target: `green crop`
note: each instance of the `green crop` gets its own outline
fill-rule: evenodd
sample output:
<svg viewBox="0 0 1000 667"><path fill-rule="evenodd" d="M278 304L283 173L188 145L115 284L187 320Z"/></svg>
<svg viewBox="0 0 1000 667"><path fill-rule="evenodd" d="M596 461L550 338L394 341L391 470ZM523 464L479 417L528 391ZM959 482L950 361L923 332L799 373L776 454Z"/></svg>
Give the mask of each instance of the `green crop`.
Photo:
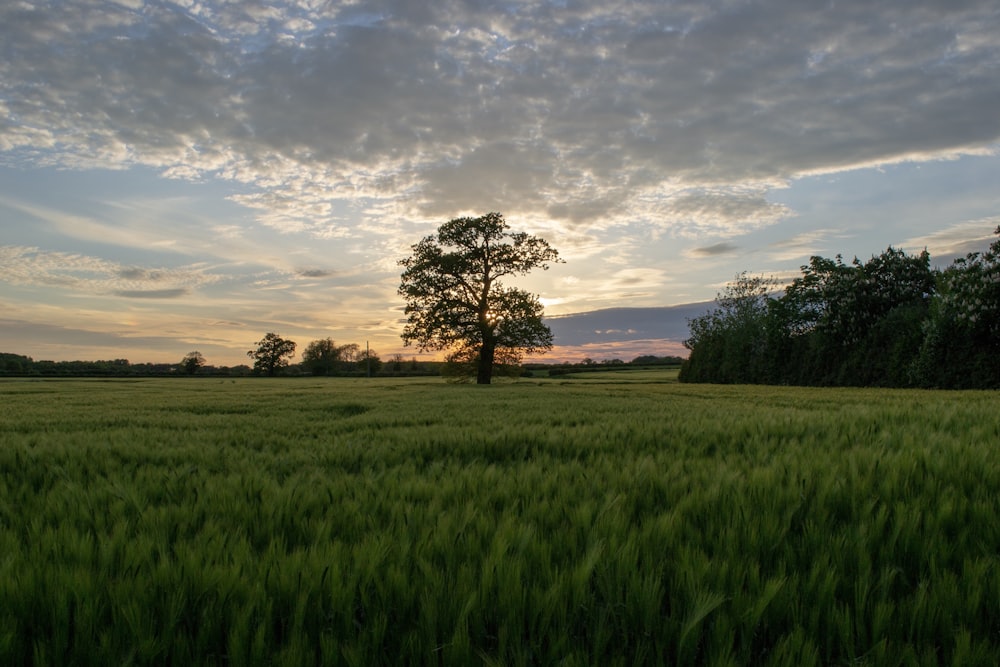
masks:
<svg viewBox="0 0 1000 667"><path fill-rule="evenodd" d="M215 379L0 381L0 664L37 665L424 665L940 665L990 665L1000 663L1000 397L996 393L680 385L651 371L637 378L627 372L479 387L410 379Z"/></svg>

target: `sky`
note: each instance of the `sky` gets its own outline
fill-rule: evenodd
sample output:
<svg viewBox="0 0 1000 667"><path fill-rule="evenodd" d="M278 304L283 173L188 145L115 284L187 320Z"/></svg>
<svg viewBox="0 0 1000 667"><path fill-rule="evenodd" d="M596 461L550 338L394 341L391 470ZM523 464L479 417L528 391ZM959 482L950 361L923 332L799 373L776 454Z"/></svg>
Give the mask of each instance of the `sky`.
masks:
<svg viewBox="0 0 1000 667"><path fill-rule="evenodd" d="M1000 221L1000 10L995 0L753 0L629 1L197 0L9 0L0 4L0 350L40 359L175 362L196 349L213 365L247 364L246 352L269 331L305 345L322 337L370 347L382 356L432 357L403 346L399 262L414 244L454 217L500 211L512 228L548 239L565 261L517 282L539 296L552 323L570 314L595 326L556 338L552 360L684 353L676 328L632 328L628 314L708 301L741 270L790 280L813 255L869 258L891 245L915 253L927 247L935 265L988 246ZM599 311L620 308L620 325Z"/></svg>

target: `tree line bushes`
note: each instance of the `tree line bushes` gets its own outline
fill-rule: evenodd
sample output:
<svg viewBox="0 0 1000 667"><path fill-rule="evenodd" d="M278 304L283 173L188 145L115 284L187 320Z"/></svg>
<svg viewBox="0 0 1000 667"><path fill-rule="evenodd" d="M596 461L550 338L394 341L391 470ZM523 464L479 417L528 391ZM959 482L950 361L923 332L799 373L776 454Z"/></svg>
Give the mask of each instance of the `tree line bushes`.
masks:
<svg viewBox="0 0 1000 667"><path fill-rule="evenodd" d="M363 376L385 375L389 376L412 375L429 375L438 374L440 362L419 362L414 358L408 361L396 353L389 362L384 362L377 353L369 348L362 349L359 345L353 343L338 345L330 338L315 340L308 344L302 354L302 361L297 364L290 364L298 344L273 333L269 333L246 354L254 361L253 373L265 375Z"/></svg>
<svg viewBox="0 0 1000 667"><path fill-rule="evenodd" d="M866 262L813 257L782 294L773 279L742 273L717 296L716 309L689 321L691 335L685 344L691 352L678 377L685 382L748 383L810 385L966 388L1000 388L1000 237L983 253L971 253L942 270L932 269L928 252L912 256L892 247Z"/></svg>
<svg viewBox="0 0 1000 667"><path fill-rule="evenodd" d="M80 377L85 376L102 377L155 376L165 376L189 373L185 366L185 361L178 363L132 363L125 359L86 361L67 361L35 360L31 357L12 353L0 353L0 376L11 376ZM203 364L190 374L221 376L243 376L251 374L252 370L248 365L226 366L214 366Z"/></svg>
<svg viewBox="0 0 1000 667"><path fill-rule="evenodd" d="M449 368L456 362L422 361L396 353L384 361L374 350L364 349L353 343L339 345L330 338L312 341L304 348L300 363L292 363L298 344L275 333L267 333L247 354L255 365L212 366L198 350L187 353L179 363L148 363L132 364L126 359L103 361L36 361L27 356L0 352L0 376L109 377L148 376L212 376L235 377L255 375L280 376L413 376L444 375L452 378L469 376L468 369ZM514 376L548 375L553 376L599 370L625 370L641 368L680 367L683 357L644 355L627 362L620 359L607 359L600 361L585 359L576 363L548 363L511 364L507 374Z"/></svg>
<svg viewBox="0 0 1000 667"><path fill-rule="evenodd" d="M285 358L280 365L272 360L254 365L212 366L201 353L196 351L189 353L178 363L132 363L125 359L86 361L65 361L35 360L28 356L11 353L0 353L0 377L123 377L188 376L241 377L256 375L325 375L358 376L374 375L387 376L434 375L439 372L440 363L406 359L400 354L393 355L388 361L381 360L376 352L361 350L357 344L335 345L332 340L314 341L307 346L300 363L290 363L291 357ZM284 341L294 350L295 342Z"/></svg>
<svg viewBox="0 0 1000 667"><path fill-rule="evenodd" d="M597 370L603 371L628 370L671 367L679 367L685 359L681 357L669 356L642 355L627 362L620 359L608 359L598 362L591 359L585 359L577 363L547 364L525 364L525 371L533 373L537 371L546 372L550 376L558 376L589 372Z"/></svg>

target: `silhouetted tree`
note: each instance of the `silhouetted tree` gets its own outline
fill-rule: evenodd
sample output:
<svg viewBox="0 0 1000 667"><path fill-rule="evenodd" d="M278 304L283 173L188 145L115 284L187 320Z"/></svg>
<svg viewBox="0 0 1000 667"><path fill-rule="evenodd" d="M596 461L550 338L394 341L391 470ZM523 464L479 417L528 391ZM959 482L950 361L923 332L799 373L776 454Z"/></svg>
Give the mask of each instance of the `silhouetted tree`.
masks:
<svg viewBox="0 0 1000 667"><path fill-rule="evenodd" d="M460 383L466 383L477 377L480 360L479 351L473 347L463 347L448 354L440 370L442 376L451 382ZM517 351L506 348L497 348L494 353L493 366L493 375L507 378L517 378L520 374L520 356Z"/></svg>
<svg viewBox="0 0 1000 667"><path fill-rule="evenodd" d="M190 375L196 374L200 369L206 365L206 360L200 352L196 351L192 351L183 358L180 364L181 369L186 373Z"/></svg>
<svg viewBox="0 0 1000 667"><path fill-rule="evenodd" d="M375 375L381 370L383 363L376 351L371 349L367 349L359 352L356 363L359 370L368 375Z"/></svg>
<svg viewBox="0 0 1000 667"><path fill-rule="evenodd" d="M302 366L313 375L336 375L343 360L344 346L337 346L331 338L320 339L309 343L302 354Z"/></svg>
<svg viewBox="0 0 1000 667"><path fill-rule="evenodd" d="M297 343L281 338L277 333L267 333L263 339L257 342L257 348L247 351L247 356L254 360L254 373L262 373L268 376L273 376L282 368L288 365L289 361L294 355Z"/></svg>
<svg viewBox="0 0 1000 667"><path fill-rule="evenodd" d="M412 247L413 255L399 263L404 268L398 293L405 297L407 321L402 337L406 345L414 343L422 350L450 350L465 362L471 354L475 361L477 384L491 383L498 350L502 350L505 362L521 354L549 350L552 345L552 333L542 321L543 309L537 297L523 290L504 286L500 279L526 274L536 268L548 269L548 262L560 261L557 252L544 240L521 232L513 234L500 213L490 213L477 218L456 218L441 226L436 235L428 236Z"/></svg>
<svg viewBox="0 0 1000 667"><path fill-rule="evenodd" d="M359 345L355 343L348 343L340 347L340 362L339 369L348 372L355 372L358 368L358 363L362 356L362 351Z"/></svg>

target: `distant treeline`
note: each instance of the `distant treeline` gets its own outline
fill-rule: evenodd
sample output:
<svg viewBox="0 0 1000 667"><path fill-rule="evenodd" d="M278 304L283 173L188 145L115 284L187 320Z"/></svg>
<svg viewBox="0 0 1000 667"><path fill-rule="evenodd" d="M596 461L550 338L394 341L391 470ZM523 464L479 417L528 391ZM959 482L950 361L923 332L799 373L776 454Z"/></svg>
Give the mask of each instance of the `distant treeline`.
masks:
<svg viewBox="0 0 1000 667"><path fill-rule="evenodd" d="M27 356L10 353L0 353L0 376L90 377L191 376L241 377L254 375L254 369L248 365L226 366L209 365L196 353L191 353L178 363L131 363L125 359L89 361L36 361ZM680 367L683 357L644 355L627 362L619 359L596 361L588 359L575 363L532 363L523 365L523 374L546 373L553 376L599 370L624 370L653 367ZM365 376L369 371L368 361L365 357L354 358L338 357L336 364L329 367L318 367L312 356L298 364L291 364L279 370L281 376L320 375ZM406 359L397 354L385 362L371 354L371 374L381 376L439 375L441 370L441 362ZM200 363L191 363L192 358L197 359Z"/></svg>
<svg viewBox="0 0 1000 667"><path fill-rule="evenodd" d="M227 366L214 366L206 363L194 366L184 361L176 363L131 363L125 359L89 361L37 361L27 356L10 353L0 353L0 376L79 377L117 377L192 376L240 377L255 375L253 368L247 365ZM440 363L394 358L387 362L379 362L373 373L382 376L437 375ZM345 362L327 374L333 375L362 376L367 374L367 368L359 362ZM293 364L282 369L282 375L291 376L316 374L305 364Z"/></svg>
<svg viewBox="0 0 1000 667"><path fill-rule="evenodd" d="M87 376L110 377L139 376L160 376L186 374L180 363L131 363L126 359L87 361L67 361L35 360L30 357L11 353L0 353L0 376ZM243 365L233 367L219 366L206 366L199 368L198 374L226 376L237 376L248 375L252 372L250 366Z"/></svg>
<svg viewBox="0 0 1000 667"><path fill-rule="evenodd" d="M555 376L599 370L603 371L612 370L634 370L638 368L663 367L679 367L685 359L681 357L667 356L642 355L628 362L618 359L609 359L598 362L590 359L585 359L580 362L574 363L547 364L539 363L525 364L524 369L526 374L531 374L538 371L547 371L549 376Z"/></svg>
<svg viewBox="0 0 1000 667"><path fill-rule="evenodd" d="M716 309L689 321L691 337L684 343L692 352L682 367L679 379L688 382L960 388L1000 388L1000 237L985 252L968 254L943 270L931 269L929 254L909 255L892 247L864 263L856 258L851 263L814 256L782 294L772 279L741 274L716 299Z"/></svg>

